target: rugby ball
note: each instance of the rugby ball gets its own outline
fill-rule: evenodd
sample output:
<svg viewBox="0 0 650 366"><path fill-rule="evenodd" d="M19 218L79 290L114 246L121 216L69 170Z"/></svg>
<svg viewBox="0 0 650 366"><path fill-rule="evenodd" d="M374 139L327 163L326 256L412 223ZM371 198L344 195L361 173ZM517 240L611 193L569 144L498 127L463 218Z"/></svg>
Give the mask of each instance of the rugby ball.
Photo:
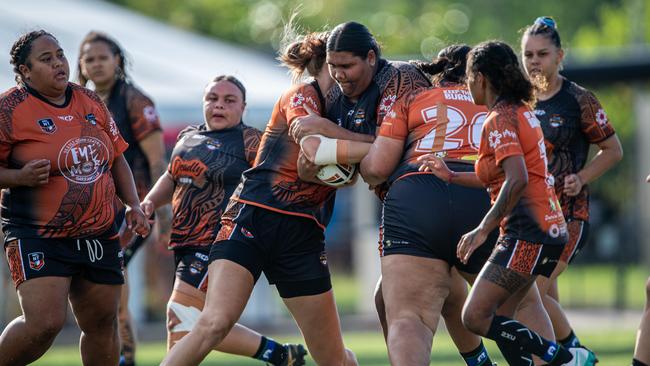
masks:
<svg viewBox="0 0 650 366"><path fill-rule="evenodd" d="M348 183L353 180L358 170L356 163L352 165L344 164L331 164L323 167L320 170L317 174L317 178L327 185L334 187L338 187Z"/></svg>

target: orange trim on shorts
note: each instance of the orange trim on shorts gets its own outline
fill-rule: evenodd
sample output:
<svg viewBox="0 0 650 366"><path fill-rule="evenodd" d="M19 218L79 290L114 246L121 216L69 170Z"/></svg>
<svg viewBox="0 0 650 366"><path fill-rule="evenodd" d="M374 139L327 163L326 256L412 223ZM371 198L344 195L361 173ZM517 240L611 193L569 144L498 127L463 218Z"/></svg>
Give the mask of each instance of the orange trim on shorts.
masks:
<svg viewBox="0 0 650 366"><path fill-rule="evenodd" d="M506 267L520 273L532 274L541 253L543 245L541 244L532 243L520 240L516 240L515 247Z"/></svg>
<svg viewBox="0 0 650 366"><path fill-rule="evenodd" d="M283 210L272 207L266 205L251 201L246 200L239 198L234 198L232 199L238 202L255 206L272 211L277 213L294 216L297 216L311 219L325 232L326 227L319 222L316 218L311 215L307 214L288 211Z"/></svg>
<svg viewBox="0 0 650 366"><path fill-rule="evenodd" d="M578 244L581 240L583 235L584 225L584 221L577 220L567 222L567 227L569 239L567 243L564 248L560 258L561 261L568 263L574 255L577 248Z"/></svg>
<svg viewBox="0 0 650 366"><path fill-rule="evenodd" d="M24 263L22 259L22 251L20 247L20 240L13 240L6 245L5 252L8 263L11 275L12 280L16 289L22 282L26 281L26 276L24 268Z"/></svg>

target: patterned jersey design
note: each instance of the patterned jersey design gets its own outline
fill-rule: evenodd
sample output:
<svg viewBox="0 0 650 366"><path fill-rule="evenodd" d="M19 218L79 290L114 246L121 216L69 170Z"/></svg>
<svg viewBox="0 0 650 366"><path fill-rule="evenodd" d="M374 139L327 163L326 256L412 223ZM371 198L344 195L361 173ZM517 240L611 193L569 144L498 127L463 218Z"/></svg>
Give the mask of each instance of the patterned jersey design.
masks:
<svg viewBox="0 0 650 366"><path fill-rule="evenodd" d="M151 187L152 181L148 160L140 147L139 143L152 132L161 130L160 121L155 106L151 99L130 83L122 80L117 80L108 99L107 105L123 137L130 147L123 153L133 173L135 183L139 198L142 200Z"/></svg>
<svg viewBox="0 0 650 366"><path fill-rule="evenodd" d="M233 128L223 130L211 131L204 125L192 126L181 131L171 157L168 172L173 178L175 185L172 202L173 210L173 226L169 248L208 246L213 242L221 226L220 219L231 195L239 183L243 171L252 166L260 142L261 132L256 129L240 124Z"/></svg>
<svg viewBox="0 0 650 366"><path fill-rule="evenodd" d="M563 84L559 92L551 98L545 101L538 101L534 111L540 121L545 136L549 159L549 169L555 178L555 189L563 209L564 214L567 219L576 219L588 221L589 215L589 186L584 186L581 192L575 197L570 197L564 194L563 190L565 177L570 174L575 174L583 168L587 160L589 151L589 145L601 142L612 136L615 132L598 100L591 92L568 80L563 79Z"/></svg>
<svg viewBox="0 0 650 366"><path fill-rule="evenodd" d="M560 205L555 194L553 176L548 173L546 152L543 135L539 121L530 109L522 105L514 105L502 101L498 103L488 115L483 128L478 159L476 163L476 171L479 178L487 188L493 204L496 201L505 179L505 174L500 164L511 156L522 156L525 161L528 174L528 185L515 207L501 222L501 234L515 239L542 244L564 245L567 240L567 229Z"/></svg>
<svg viewBox="0 0 650 366"><path fill-rule="evenodd" d="M482 127L487 115L487 108L475 105L469 92L466 87L456 84L447 84L440 87L421 89L398 101L387 114L382 123L378 135L404 141L404 153L398 167L389 180L391 182L406 174L418 171L417 157L433 152L441 158L473 161L477 159Z"/></svg>
<svg viewBox="0 0 650 366"><path fill-rule="evenodd" d="M127 146L104 104L96 94L71 82L67 89L65 105L59 106L53 105L35 91L28 88L14 87L0 96L0 166L17 170L33 159L48 159L51 164L49 183L36 187L20 186L3 190L0 213L7 241L22 238L54 238L113 237L115 233L114 223L116 198L113 178L110 171L114 158L126 150Z"/></svg>
<svg viewBox="0 0 650 366"><path fill-rule="evenodd" d="M289 136L288 131L291 123L298 117L307 115L304 104L319 114L323 107L322 96L316 82L294 85L282 95L276 104L262 137L258 154L253 168L244 172L242 182L233 195L233 199L240 202L250 204L288 214L312 218L323 228L328 224L334 203L335 189L317 184L303 181L298 177L297 168L297 161L300 149L298 145Z"/></svg>
<svg viewBox="0 0 650 366"><path fill-rule="evenodd" d="M354 132L375 135L377 127L380 126L387 113L398 100L418 89L430 87L432 83L423 73L410 63L379 59L378 70L370 84L356 102L351 101L344 95L339 87L330 88L327 98L327 115L328 119L349 130Z"/></svg>

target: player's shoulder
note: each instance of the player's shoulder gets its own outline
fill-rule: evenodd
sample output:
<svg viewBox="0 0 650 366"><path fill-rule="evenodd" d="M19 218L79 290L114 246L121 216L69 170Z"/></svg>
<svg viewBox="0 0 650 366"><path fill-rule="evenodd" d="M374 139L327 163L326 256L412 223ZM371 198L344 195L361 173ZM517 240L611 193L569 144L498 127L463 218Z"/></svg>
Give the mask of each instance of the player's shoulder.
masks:
<svg viewBox="0 0 650 366"><path fill-rule="evenodd" d="M139 103L153 104L153 100L149 96L133 83L129 81L122 81L122 88L124 88L124 92L126 96L127 101L131 102L136 101L141 102Z"/></svg>
<svg viewBox="0 0 650 366"><path fill-rule="evenodd" d="M242 133L246 136L261 138L262 134L262 131L252 126L242 123Z"/></svg>
<svg viewBox="0 0 650 366"><path fill-rule="evenodd" d="M13 112L14 109L27 98L29 93L25 88L15 86L0 94L0 109L4 112Z"/></svg>
<svg viewBox="0 0 650 366"><path fill-rule="evenodd" d="M196 125L190 125L184 128L178 133L177 137L177 141L179 141L183 138L190 135L203 132L207 130L205 126L205 124L198 124Z"/></svg>

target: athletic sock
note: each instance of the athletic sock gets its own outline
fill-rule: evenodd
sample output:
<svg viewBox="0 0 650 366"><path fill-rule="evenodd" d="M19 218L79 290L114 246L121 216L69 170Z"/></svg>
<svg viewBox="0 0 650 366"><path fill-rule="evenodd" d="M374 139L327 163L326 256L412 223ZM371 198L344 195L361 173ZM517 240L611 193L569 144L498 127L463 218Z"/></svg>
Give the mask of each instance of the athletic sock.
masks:
<svg viewBox="0 0 650 366"><path fill-rule="evenodd" d="M573 330L571 330L570 334L565 338L558 340L558 344L559 343L566 348L574 348L582 346L578 338L575 334Z"/></svg>
<svg viewBox="0 0 650 366"><path fill-rule="evenodd" d="M648 366L648 365L634 358L632 361L632 365L630 366Z"/></svg>
<svg viewBox="0 0 650 366"><path fill-rule="evenodd" d="M499 342L509 343L519 347L524 352L536 355L551 365L561 365L572 360L573 357L570 352L558 344L547 340L541 337L536 333L517 321L503 316L494 316L486 337Z"/></svg>
<svg viewBox="0 0 650 366"><path fill-rule="evenodd" d="M253 358L276 365L280 365L287 356L287 352L286 348L272 339L262 336L261 339L260 345L258 349Z"/></svg>
<svg viewBox="0 0 650 366"><path fill-rule="evenodd" d="M471 351L464 353L460 353L464 360L467 366L492 366L493 364L484 345L482 341L481 341L478 347Z"/></svg>
<svg viewBox="0 0 650 366"><path fill-rule="evenodd" d="M522 351L520 347L511 343L510 342L506 343L502 341L495 341L502 355L510 366L529 366L533 365L532 354Z"/></svg>

